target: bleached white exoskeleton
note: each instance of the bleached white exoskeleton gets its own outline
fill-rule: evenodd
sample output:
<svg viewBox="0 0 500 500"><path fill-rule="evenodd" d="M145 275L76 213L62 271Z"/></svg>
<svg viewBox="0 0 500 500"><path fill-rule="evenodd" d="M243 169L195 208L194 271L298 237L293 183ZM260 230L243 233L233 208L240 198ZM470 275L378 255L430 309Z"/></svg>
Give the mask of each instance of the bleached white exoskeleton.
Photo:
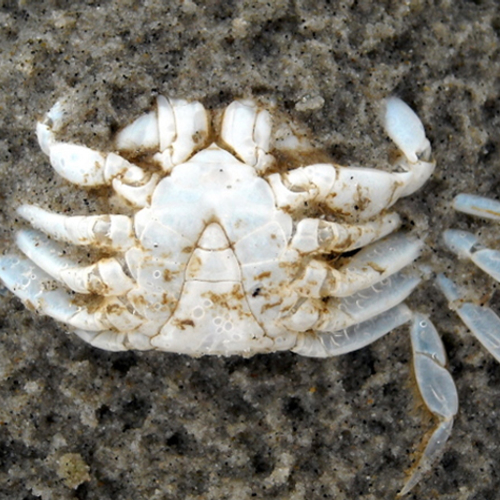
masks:
<svg viewBox="0 0 500 500"><path fill-rule="evenodd" d="M388 210L397 200L418 190L434 171L430 145L418 116L403 101L392 97L385 102L385 130L403 153L394 172L322 163L289 168L273 159L270 114L250 101L235 101L225 111L219 126L211 125L209 114L200 103L158 97L156 110L142 116L118 133L115 152L103 153L78 145L58 141L56 134L62 123L65 107L57 102L37 128L39 142L55 170L72 183L86 187L109 185L138 211L133 215L63 216L32 205L21 205L17 211L34 229L18 231L16 243L25 256L9 255L0 258L0 278L19 298L37 310L69 325L79 337L97 347L108 350L153 349L194 355L249 355L285 350L313 357L335 356L366 346L401 324L413 320L411 334L417 383L428 408L440 421L415 470L400 494L408 492L445 447L457 409L457 395L453 381L445 366L445 353L440 339L428 317L413 315L403 302L421 280L406 268L416 260L423 244L413 236L395 232L401 224L397 214ZM84 266L57 241L106 251L106 257ZM300 143L291 136L280 147L290 149ZM138 157L142 166L132 163Z"/></svg>
<svg viewBox="0 0 500 500"><path fill-rule="evenodd" d="M437 283L449 302L451 309L455 310L462 320L484 347L500 362L500 318L490 307L471 302L465 299L465 292L450 279L441 273L437 279ZM444 244L461 259L468 259L500 283L500 251L485 247L473 233L460 230L450 229L444 232ZM490 220L500 221L500 201L470 194L459 194L453 201L453 208L460 212Z"/></svg>

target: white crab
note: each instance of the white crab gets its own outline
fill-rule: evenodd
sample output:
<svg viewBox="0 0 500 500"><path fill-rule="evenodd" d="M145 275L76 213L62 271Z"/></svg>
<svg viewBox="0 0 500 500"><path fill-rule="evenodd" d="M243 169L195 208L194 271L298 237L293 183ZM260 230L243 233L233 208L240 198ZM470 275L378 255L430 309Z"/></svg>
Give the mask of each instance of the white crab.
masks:
<svg viewBox="0 0 500 500"><path fill-rule="evenodd" d="M0 277L11 291L37 311L70 325L80 337L94 346L107 350L152 349L195 355L242 355L287 350L307 356L328 357L359 349L413 318L412 339L417 381L427 406L440 420L417 468L400 494L408 492L443 449L458 407L455 386L445 367L445 351L431 322L421 315L413 315L402 302L420 281L404 268L416 260L422 245L417 239L394 231L401 225L397 214L387 211L398 199L419 189L433 172L429 144L418 116L396 97L386 100L385 130L403 152L395 173L323 163L291 169L277 163L272 155L270 114L248 101L235 101L225 110L220 126L211 126L208 113L200 103L158 97L156 110L139 118L117 135L117 154L98 152L82 146L57 141L56 134L62 123L63 106L57 103L37 127L39 143L57 172L79 186L112 185L114 191L139 210L135 215L63 216L26 204L17 210L35 229L19 231L16 244L27 258L11 255L0 258ZM107 256L88 266L65 254L65 247L53 240L104 250ZM280 147L296 147L299 141L290 136Z"/></svg>

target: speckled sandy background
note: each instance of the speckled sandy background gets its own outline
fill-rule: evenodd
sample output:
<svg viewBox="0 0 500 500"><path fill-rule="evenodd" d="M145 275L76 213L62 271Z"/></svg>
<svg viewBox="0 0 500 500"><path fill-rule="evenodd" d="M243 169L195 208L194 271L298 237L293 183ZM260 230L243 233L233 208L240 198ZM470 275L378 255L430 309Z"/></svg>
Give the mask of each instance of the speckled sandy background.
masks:
<svg viewBox="0 0 500 500"><path fill-rule="evenodd" d="M353 1L285 0L257 2L65 1L3 0L0 7L0 248L7 249L18 226L14 208L24 200L66 213L96 213L106 208L106 202L57 178L36 143L34 123L59 97L70 97L75 106L64 137L96 147L110 147L113 131L149 107L156 93L201 100L207 107L220 108L240 96L253 96L282 110L288 118L308 126L317 147L325 149L337 162L372 166L383 165L391 148L378 121L380 98L396 93L418 110L433 145L439 168L424 189L399 205L407 226L428 234L429 250L423 259L468 283L482 300L490 299L493 285L466 264L455 264L438 239L442 230L450 225L478 230L483 223L450 212L450 199L462 189L497 196L500 159L500 64L499 59L500 11L496 0L454 1ZM423 435L433 427L412 382L408 331L403 327L364 350L336 359L318 361L286 353L252 358L198 359L159 353L106 353L85 345L52 320L30 314L15 297L4 291L0 298L0 498L16 500L227 499L392 499L401 487ZM451 500L498 499L500 458L498 420L500 409L500 367L460 325L430 281L414 295L409 305L432 315L443 337L462 403L452 436L442 460L408 498ZM493 243L499 232L489 223L482 235ZM493 295L492 306L500 309Z"/></svg>

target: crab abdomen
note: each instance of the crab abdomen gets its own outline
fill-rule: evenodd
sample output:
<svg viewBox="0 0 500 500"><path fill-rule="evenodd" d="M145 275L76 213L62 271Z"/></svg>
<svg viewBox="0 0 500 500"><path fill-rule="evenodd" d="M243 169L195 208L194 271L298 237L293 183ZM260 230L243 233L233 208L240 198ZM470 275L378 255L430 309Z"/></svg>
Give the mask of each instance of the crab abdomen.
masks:
<svg viewBox="0 0 500 500"><path fill-rule="evenodd" d="M143 247L127 252L127 261L147 302L153 300L150 310L143 313L156 323L159 333L151 339L152 346L162 350L197 355L208 353L218 354L268 352L277 350L274 337L284 333L276 323L290 278L280 263L292 230L292 218L275 207L274 195L267 182L255 174L254 169L237 161L234 157L218 150L209 150L205 154L174 168L171 176L161 181L154 192L151 207L141 210L135 217L136 235ZM283 349L292 347L295 333L290 341L278 340Z"/></svg>

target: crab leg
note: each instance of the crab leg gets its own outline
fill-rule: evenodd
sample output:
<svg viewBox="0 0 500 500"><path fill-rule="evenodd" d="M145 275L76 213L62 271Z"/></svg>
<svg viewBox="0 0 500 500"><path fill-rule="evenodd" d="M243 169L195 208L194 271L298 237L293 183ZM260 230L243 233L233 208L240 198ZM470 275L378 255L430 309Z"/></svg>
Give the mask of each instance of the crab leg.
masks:
<svg viewBox="0 0 500 500"><path fill-rule="evenodd" d="M75 184L91 187L103 185L112 184L115 191L137 207L145 207L160 178L156 173L151 175L139 167L130 163L123 158L113 153L103 154L80 145L65 143L56 143L50 146L49 154L52 167L63 177Z"/></svg>
<svg viewBox="0 0 500 500"><path fill-rule="evenodd" d="M86 307L78 306L74 303L74 295L61 287L54 287L54 279L28 259L11 256L0 257L0 278L10 290L26 304L38 310L41 314L45 314L57 320L68 324L76 328L93 331L113 329L126 331L135 328L143 323L142 319L130 313L120 301L113 297L104 299L94 312L90 312Z"/></svg>
<svg viewBox="0 0 500 500"><path fill-rule="evenodd" d="M453 208L458 211L472 215L494 220L500 220L500 202L484 197L468 194L458 194L453 201Z"/></svg>
<svg viewBox="0 0 500 500"><path fill-rule="evenodd" d="M361 323L355 324L344 329L332 332L310 332L300 333L297 338L297 345L291 350L298 354L311 357L328 357L340 355L360 349L372 343L399 326L411 320L412 314L406 305L400 304L376 316Z"/></svg>
<svg viewBox="0 0 500 500"><path fill-rule="evenodd" d="M446 361L445 351L441 340L434 326L427 317L421 314L416 314L413 319L411 331L412 346L416 379L422 397L428 409L439 419L439 423L432 434L420 459L415 469L398 496L402 496L408 493L441 455L451 432L454 418L458 410L458 396L455 384L451 375L445 367Z"/></svg>
<svg viewBox="0 0 500 500"><path fill-rule="evenodd" d="M461 258L468 258L481 269L500 282L500 251L487 248L480 244L479 240L472 234L464 231L454 230L447 230L444 234L444 241L447 247ZM500 202L494 200L479 196L467 194L459 194L453 201L453 207L457 210L468 214L490 219L495 220L500 220Z"/></svg>
<svg viewBox="0 0 500 500"><path fill-rule="evenodd" d="M374 243L359 252L344 265L338 269L333 269L329 263L313 259L306 267L302 277L293 283L293 289L302 296L317 297L348 297L354 293L374 285L391 275L399 271L417 259L423 246L423 242L400 233L396 233L384 239Z"/></svg>
<svg viewBox="0 0 500 500"><path fill-rule="evenodd" d="M450 374L445 368L446 360L444 348L435 328L428 318L420 314L414 315L404 304L400 304L364 322L330 333L322 332L316 333L308 332L298 335L296 346L290 350L301 355L313 357L327 357L344 354L365 347L392 330L413 318L411 332L412 346L416 378L419 389L426 406L440 421L433 433L415 469L398 496L403 496L413 488L441 455L452 429L454 417L458 410L458 397L456 387Z"/></svg>
<svg viewBox="0 0 500 500"><path fill-rule="evenodd" d="M336 300L331 298L327 304L328 314L323 317L314 327L321 331L334 331L343 328L352 324L365 321L397 305L407 298L413 290L421 281L419 278L409 276L399 273L397 273L374 285L369 288L360 291L350 296Z"/></svg>
<svg viewBox="0 0 500 500"><path fill-rule="evenodd" d="M324 203L333 211L345 217L360 220L367 220L394 204L399 198L411 194L420 188L431 175L435 166L434 162L429 162L431 148L420 119L404 102L396 98L390 98L386 100L385 129L387 133L403 153L404 157L397 164L404 172L391 173L358 167L343 167L327 164L318 164L296 169L285 174L271 174L268 179L279 207L291 210L303 209L305 203Z"/></svg>
<svg viewBox="0 0 500 500"><path fill-rule="evenodd" d="M50 158L51 165L62 176L73 183L86 186L112 185L116 191L136 206L145 207L160 179L156 174L151 175L144 170L114 153L104 154L81 145L56 141L56 132L61 128L64 111L62 104L58 101L47 114L44 121L37 124L37 134L40 147ZM208 122L206 113L202 105L196 102L191 103L181 100L169 100L160 95L157 100L157 110L141 116L117 135L118 150L135 153L149 149L157 150L154 159L167 171L177 164L181 163L190 157L198 145L204 143L208 135Z"/></svg>
<svg viewBox="0 0 500 500"><path fill-rule="evenodd" d="M281 319L283 325L295 331L304 331L311 329L328 332L340 330L355 324L363 322L385 312L405 300L418 284L421 279L397 273L374 285L349 296L340 299L330 298L326 303L312 299L300 300L297 307L291 312L293 313Z"/></svg>
<svg viewBox="0 0 500 500"><path fill-rule="evenodd" d="M76 216L65 216L47 211L32 205L21 205L17 210L18 214L28 221L34 228L42 231L53 238L77 245L94 245L100 248L110 249L116 251L125 251L135 243L135 238L133 233L132 222L129 217L122 215Z"/></svg>
<svg viewBox="0 0 500 500"><path fill-rule="evenodd" d="M448 300L450 309L455 310L465 324L484 347L500 362L500 319L489 307L476 305L470 302L465 302L461 292L454 282L440 273L437 278L437 284Z"/></svg>
<svg viewBox="0 0 500 500"><path fill-rule="evenodd" d="M471 233L465 231L455 230L448 230L444 232L444 241L447 247L461 258L468 258L477 266L495 279L500 282L500 251L487 248L480 244L479 240Z"/></svg>
<svg viewBox="0 0 500 500"><path fill-rule="evenodd" d="M360 224L342 224L313 218L307 219L302 219L297 225L295 233L292 240L291 246L299 251L303 253L322 252L326 253L335 252L341 253L361 248L395 231L400 226L400 218L398 214L394 213L388 213L372 221Z"/></svg>
<svg viewBox="0 0 500 500"><path fill-rule="evenodd" d="M465 324L484 347L500 362L500 318L493 310L486 306L482 306L466 301L464 294L455 283L441 273L437 278L437 284L448 300L449 307L457 313ZM500 281L500 252L495 250L484 247L472 233L456 230L449 230L444 232L444 241L447 247L461 258L467 258L497 281ZM472 215L495 220L500 220L500 202L480 196L465 194L459 194L453 201L453 207L457 210Z"/></svg>
<svg viewBox="0 0 500 500"><path fill-rule="evenodd" d="M97 263L87 266L80 266L74 261L67 257L63 257L63 248L42 234L35 231L24 230L17 233L16 242L20 250L31 260L51 276L62 283L75 292L86 294L93 293L103 296L117 296L124 295L134 287L134 282L124 272L117 260L113 258L101 259Z"/></svg>

